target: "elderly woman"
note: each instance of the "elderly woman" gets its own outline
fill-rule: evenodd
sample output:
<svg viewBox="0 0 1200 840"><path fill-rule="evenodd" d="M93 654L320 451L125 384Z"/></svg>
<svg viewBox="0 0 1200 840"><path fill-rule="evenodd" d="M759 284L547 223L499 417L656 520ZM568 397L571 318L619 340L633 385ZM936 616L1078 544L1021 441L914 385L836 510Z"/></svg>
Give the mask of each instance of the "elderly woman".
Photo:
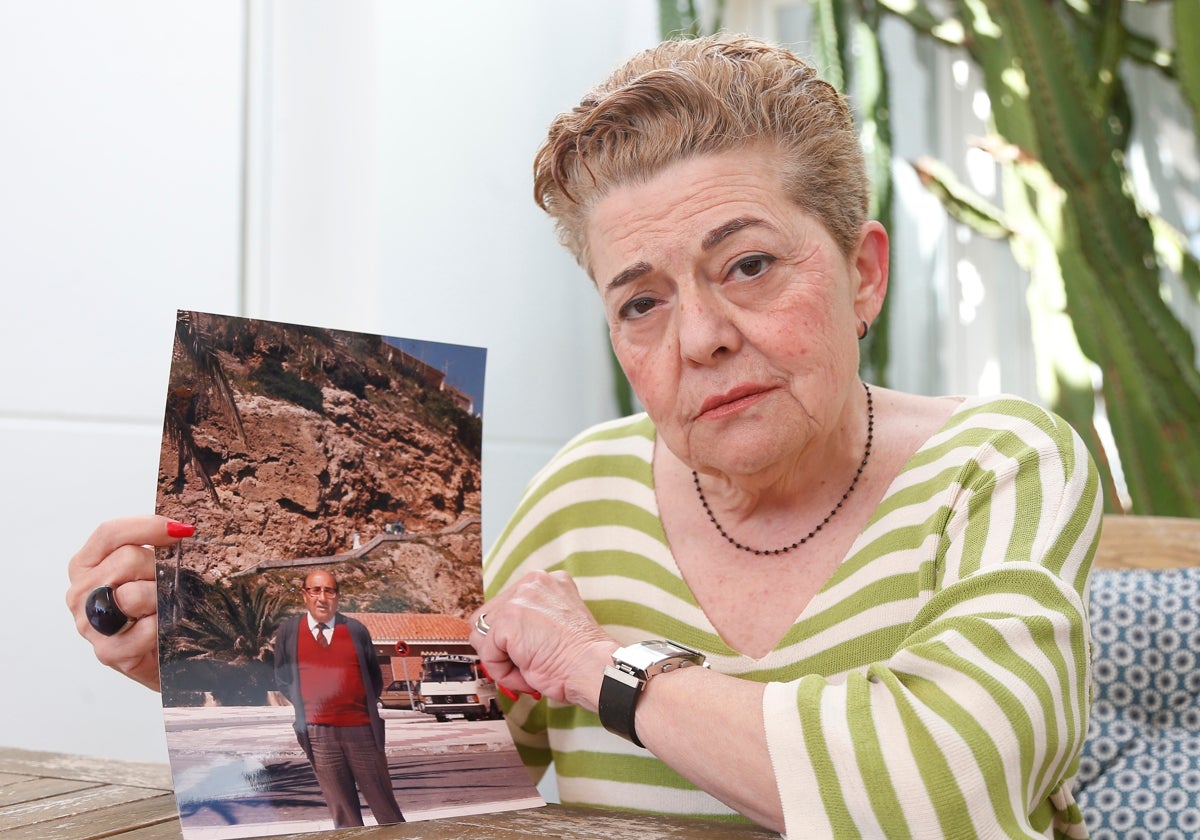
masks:
<svg viewBox="0 0 1200 840"><path fill-rule="evenodd" d="M1069 788L1088 719L1089 646L1083 598L1100 515L1095 471L1079 438L1055 416L1016 398L930 398L872 387L858 379L858 343L879 313L888 280L888 234L866 215L868 187L851 115L839 94L793 54L753 40L721 37L663 44L632 59L553 124L535 163L535 194L600 294L616 353L646 412L578 435L539 473L484 564L488 603L475 615L472 642L499 683L524 693L508 713L523 759L538 773L553 761L563 801L728 820L746 818L795 836L1084 836ZM105 524L73 561L69 601L101 659L154 686L151 633L101 638L80 614L83 596L101 582L153 577L143 544L169 543L164 520L148 517ZM152 581L120 588L125 612L153 613Z"/></svg>

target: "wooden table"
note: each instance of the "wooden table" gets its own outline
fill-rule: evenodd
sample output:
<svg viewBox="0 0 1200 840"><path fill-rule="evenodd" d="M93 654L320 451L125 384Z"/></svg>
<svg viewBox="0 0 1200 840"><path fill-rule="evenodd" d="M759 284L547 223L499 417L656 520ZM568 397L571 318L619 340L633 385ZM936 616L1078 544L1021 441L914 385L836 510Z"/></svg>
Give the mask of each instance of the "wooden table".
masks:
<svg viewBox="0 0 1200 840"><path fill-rule="evenodd" d="M182 837L168 766L0 748L0 835L6 840L82 840L86 838L118 838L122 840L178 840ZM553 805L539 808L378 827L347 829L290 836L327 840L401 840L408 837L429 840L516 840L534 837L552 837L567 840L717 840L723 838L780 837L762 828Z"/></svg>

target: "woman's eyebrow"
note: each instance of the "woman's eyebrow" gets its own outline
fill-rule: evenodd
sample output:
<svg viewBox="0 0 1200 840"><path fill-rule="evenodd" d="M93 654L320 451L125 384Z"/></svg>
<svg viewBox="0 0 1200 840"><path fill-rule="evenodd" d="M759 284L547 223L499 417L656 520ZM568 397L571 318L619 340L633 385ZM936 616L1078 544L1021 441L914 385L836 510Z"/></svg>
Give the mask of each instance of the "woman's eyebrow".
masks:
<svg viewBox="0 0 1200 840"><path fill-rule="evenodd" d="M763 219L739 217L726 222L708 232L701 241L701 249L707 251L712 249L729 236L748 227L759 226L769 226ZM605 286L605 293L609 292L629 283L652 271L652 266L644 261L638 261L620 272Z"/></svg>
<svg viewBox="0 0 1200 840"><path fill-rule="evenodd" d="M642 261L638 261L617 274L605 287L605 292L607 293L627 284L652 271L652 267L648 262Z"/></svg>
<svg viewBox="0 0 1200 840"><path fill-rule="evenodd" d="M732 234L748 227L766 225L767 223L760 219L739 217L729 221L708 232L701 241L701 249L705 251L710 250Z"/></svg>

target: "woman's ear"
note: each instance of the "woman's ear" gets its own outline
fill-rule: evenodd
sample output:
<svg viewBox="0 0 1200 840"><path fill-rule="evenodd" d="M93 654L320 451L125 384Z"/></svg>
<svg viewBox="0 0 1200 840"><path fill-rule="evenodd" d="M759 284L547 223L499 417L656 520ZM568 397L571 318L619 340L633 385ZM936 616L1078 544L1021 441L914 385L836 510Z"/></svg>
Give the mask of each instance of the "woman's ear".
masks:
<svg viewBox="0 0 1200 840"><path fill-rule="evenodd" d="M871 219L862 226L857 249L853 256L854 278L857 283L854 293L855 314L869 324L873 322L881 310L888 286L890 257L888 233L880 222Z"/></svg>

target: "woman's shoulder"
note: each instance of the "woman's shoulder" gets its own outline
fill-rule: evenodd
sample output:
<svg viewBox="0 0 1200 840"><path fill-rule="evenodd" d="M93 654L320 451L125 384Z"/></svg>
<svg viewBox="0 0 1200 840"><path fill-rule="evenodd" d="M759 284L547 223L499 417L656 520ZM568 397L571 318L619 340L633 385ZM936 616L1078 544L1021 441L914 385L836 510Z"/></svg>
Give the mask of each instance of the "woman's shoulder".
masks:
<svg viewBox="0 0 1200 840"><path fill-rule="evenodd" d="M530 484L534 487L550 476L565 469L580 470L612 470L618 462L626 462L627 467L639 472L652 460L656 432L653 424L645 413L641 413L598 423L584 430L568 440L534 477Z"/></svg>
<svg viewBox="0 0 1200 840"><path fill-rule="evenodd" d="M528 483L512 520L521 519L531 508L541 505L544 512L563 504L573 504L584 497L591 498L595 491L594 482L598 479L616 479L631 482L648 488L653 484L652 465L656 429L645 413L598 423L571 438L536 472ZM592 489L587 491L570 489L581 487L580 481L592 483ZM541 504L548 496L557 499L552 506Z"/></svg>
<svg viewBox="0 0 1200 840"><path fill-rule="evenodd" d="M583 445L620 441L633 439L653 442L655 435L655 427L646 413L642 412L597 423L578 433L565 444L560 451L565 452Z"/></svg>
<svg viewBox="0 0 1200 840"><path fill-rule="evenodd" d="M925 446L964 445L965 441L992 442L999 438L1019 439L1037 447L1049 443L1057 447L1078 437L1075 430L1054 412L1023 397L1003 394L944 397L917 397L920 406L937 403L942 406L951 405L934 432L928 436Z"/></svg>
<svg viewBox="0 0 1200 840"><path fill-rule="evenodd" d="M931 404L941 405L944 415L941 420L912 452L900 472L904 475L922 475L958 468L1011 469L1023 464L1059 462L1068 474L1082 468L1085 472L1090 462L1082 438L1070 425L1052 411L1022 397L1010 394L943 397L917 397L908 404L928 412Z"/></svg>
<svg viewBox="0 0 1200 840"><path fill-rule="evenodd" d="M943 426L909 462L898 484L911 484L938 474L954 488L968 488L977 499L985 495L1002 500L1006 510L1021 507L1027 515L1053 519L1078 513L1086 518L1098 499L1098 478L1095 465L1082 436L1057 414L1029 400L1009 394L963 397Z"/></svg>
<svg viewBox="0 0 1200 840"><path fill-rule="evenodd" d="M1064 422L1051 411L1028 399L1012 394L1002 393L990 395L960 396L958 405L951 417L951 422L969 422L973 423L988 422L1004 424L1005 420L1032 423L1043 429L1057 428Z"/></svg>
<svg viewBox="0 0 1200 840"><path fill-rule="evenodd" d="M950 447L961 453L964 446L983 445L998 439L1018 437L1030 442L1046 439L1060 440L1071 435L1070 428L1052 413L1030 401L1010 394L979 396L929 396L875 387L874 392L878 419L877 434L899 459L894 468L913 454Z"/></svg>
<svg viewBox="0 0 1200 840"><path fill-rule="evenodd" d="M947 422L944 430L946 439L973 438L1007 456L1011 457L1021 450L1038 454L1043 459L1061 460L1071 465L1079 459L1087 463L1086 448L1082 438L1072 426L1053 411L1024 398L1009 394L965 398Z"/></svg>
<svg viewBox="0 0 1200 840"><path fill-rule="evenodd" d="M600 423L571 438L530 480L517 506L484 562L484 583L490 597L509 578L528 568L546 568L560 559L565 545L564 536L604 524L614 524L614 517L619 516L621 527L630 528L635 518L650 530L656 522L652 462L656 429L644 413ZM556 543L553 552L541 551L549 543ZM620 514L616 514L614 506L621 506Z"/></svg>

